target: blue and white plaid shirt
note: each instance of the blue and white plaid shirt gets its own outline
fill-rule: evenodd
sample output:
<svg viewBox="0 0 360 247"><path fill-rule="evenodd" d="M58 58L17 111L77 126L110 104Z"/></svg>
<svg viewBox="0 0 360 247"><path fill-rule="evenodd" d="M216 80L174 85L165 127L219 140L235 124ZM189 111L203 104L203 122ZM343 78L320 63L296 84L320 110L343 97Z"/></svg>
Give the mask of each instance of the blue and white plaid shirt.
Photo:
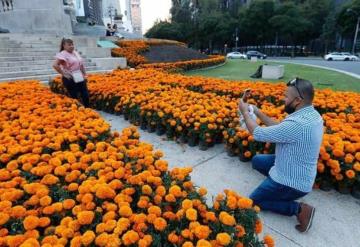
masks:
<svg viewBox="0 0 360 247"><path fill-rule="evenodd" d="M280 123L276 125L267 127L256 127L253 133L254 138L256 141L276 143L275 156L275 165L270 169L269 176L276 182L285 185L306 193L311 191L316 175L318 157L323 135L323 120L320 114L315 110L313 106L307 106L289 115Z"/></svg>

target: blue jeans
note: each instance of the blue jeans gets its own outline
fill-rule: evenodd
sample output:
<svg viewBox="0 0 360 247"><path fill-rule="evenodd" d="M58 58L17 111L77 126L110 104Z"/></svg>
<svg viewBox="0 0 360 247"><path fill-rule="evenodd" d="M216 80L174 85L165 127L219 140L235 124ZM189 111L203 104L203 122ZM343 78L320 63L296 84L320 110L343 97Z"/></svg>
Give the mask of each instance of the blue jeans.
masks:
<svg viewBox="0 0 360 247"><path fill-rule="evenodd" d="M251 194L250 197L254 202L254 204L259 206L263 210L268 210L280 214L284 215L289 216L297 215L300 207L298 202L294 201L306 195L308 193L303 192L287 186L280 184L271 179L269 175L270 168L274 165L275 159L275 155L256 155L252 160L252 165L254 169L255 169L267 177Z"/></svg>

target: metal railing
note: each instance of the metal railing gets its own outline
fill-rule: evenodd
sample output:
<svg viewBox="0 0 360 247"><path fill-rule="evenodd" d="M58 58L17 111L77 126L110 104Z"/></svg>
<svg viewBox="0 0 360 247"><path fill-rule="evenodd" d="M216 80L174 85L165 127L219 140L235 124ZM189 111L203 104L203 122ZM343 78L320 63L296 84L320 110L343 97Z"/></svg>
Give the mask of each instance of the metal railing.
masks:
<svg viewBox="0 0 360 247"><path fill-rule="evenodd" d="M14 10L13 9L13 0L0 0L1 3L0 8L0 12L5 12Z"/></svg>

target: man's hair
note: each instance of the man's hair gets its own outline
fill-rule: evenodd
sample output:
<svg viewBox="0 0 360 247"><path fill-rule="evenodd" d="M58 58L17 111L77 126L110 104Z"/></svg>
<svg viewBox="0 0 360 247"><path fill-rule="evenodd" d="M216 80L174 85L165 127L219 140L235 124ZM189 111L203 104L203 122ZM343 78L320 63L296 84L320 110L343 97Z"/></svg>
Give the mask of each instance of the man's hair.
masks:
<svg viewBox="0 0 360 247"><path fill-rule="evenodd" d="M307 80L299 78L296 78L296 84L289 84L288 82L288 87L295 87L295 85L303 98L307 103L311 103L313 101L315 92L314 93L314 88L311 82Z"/></svg>

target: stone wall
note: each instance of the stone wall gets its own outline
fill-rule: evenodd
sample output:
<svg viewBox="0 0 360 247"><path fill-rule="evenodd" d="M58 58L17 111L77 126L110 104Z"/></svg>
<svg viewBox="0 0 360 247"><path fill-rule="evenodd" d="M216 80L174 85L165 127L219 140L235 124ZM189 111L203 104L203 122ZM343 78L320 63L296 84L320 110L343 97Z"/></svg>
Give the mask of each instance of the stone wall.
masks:
<svg viewBox="0 0 360 247"><path fill-rule="evenodd" d="M0 0L0 8L2 8L1 2L10 2L14 5L11 10L0 12L0 19L1 27L8 29L12 33L37 33L66 34L71 34L72 32L71 20L69 15L65 14L64 9L63 1L57 0L30 0Z"/></svg>

